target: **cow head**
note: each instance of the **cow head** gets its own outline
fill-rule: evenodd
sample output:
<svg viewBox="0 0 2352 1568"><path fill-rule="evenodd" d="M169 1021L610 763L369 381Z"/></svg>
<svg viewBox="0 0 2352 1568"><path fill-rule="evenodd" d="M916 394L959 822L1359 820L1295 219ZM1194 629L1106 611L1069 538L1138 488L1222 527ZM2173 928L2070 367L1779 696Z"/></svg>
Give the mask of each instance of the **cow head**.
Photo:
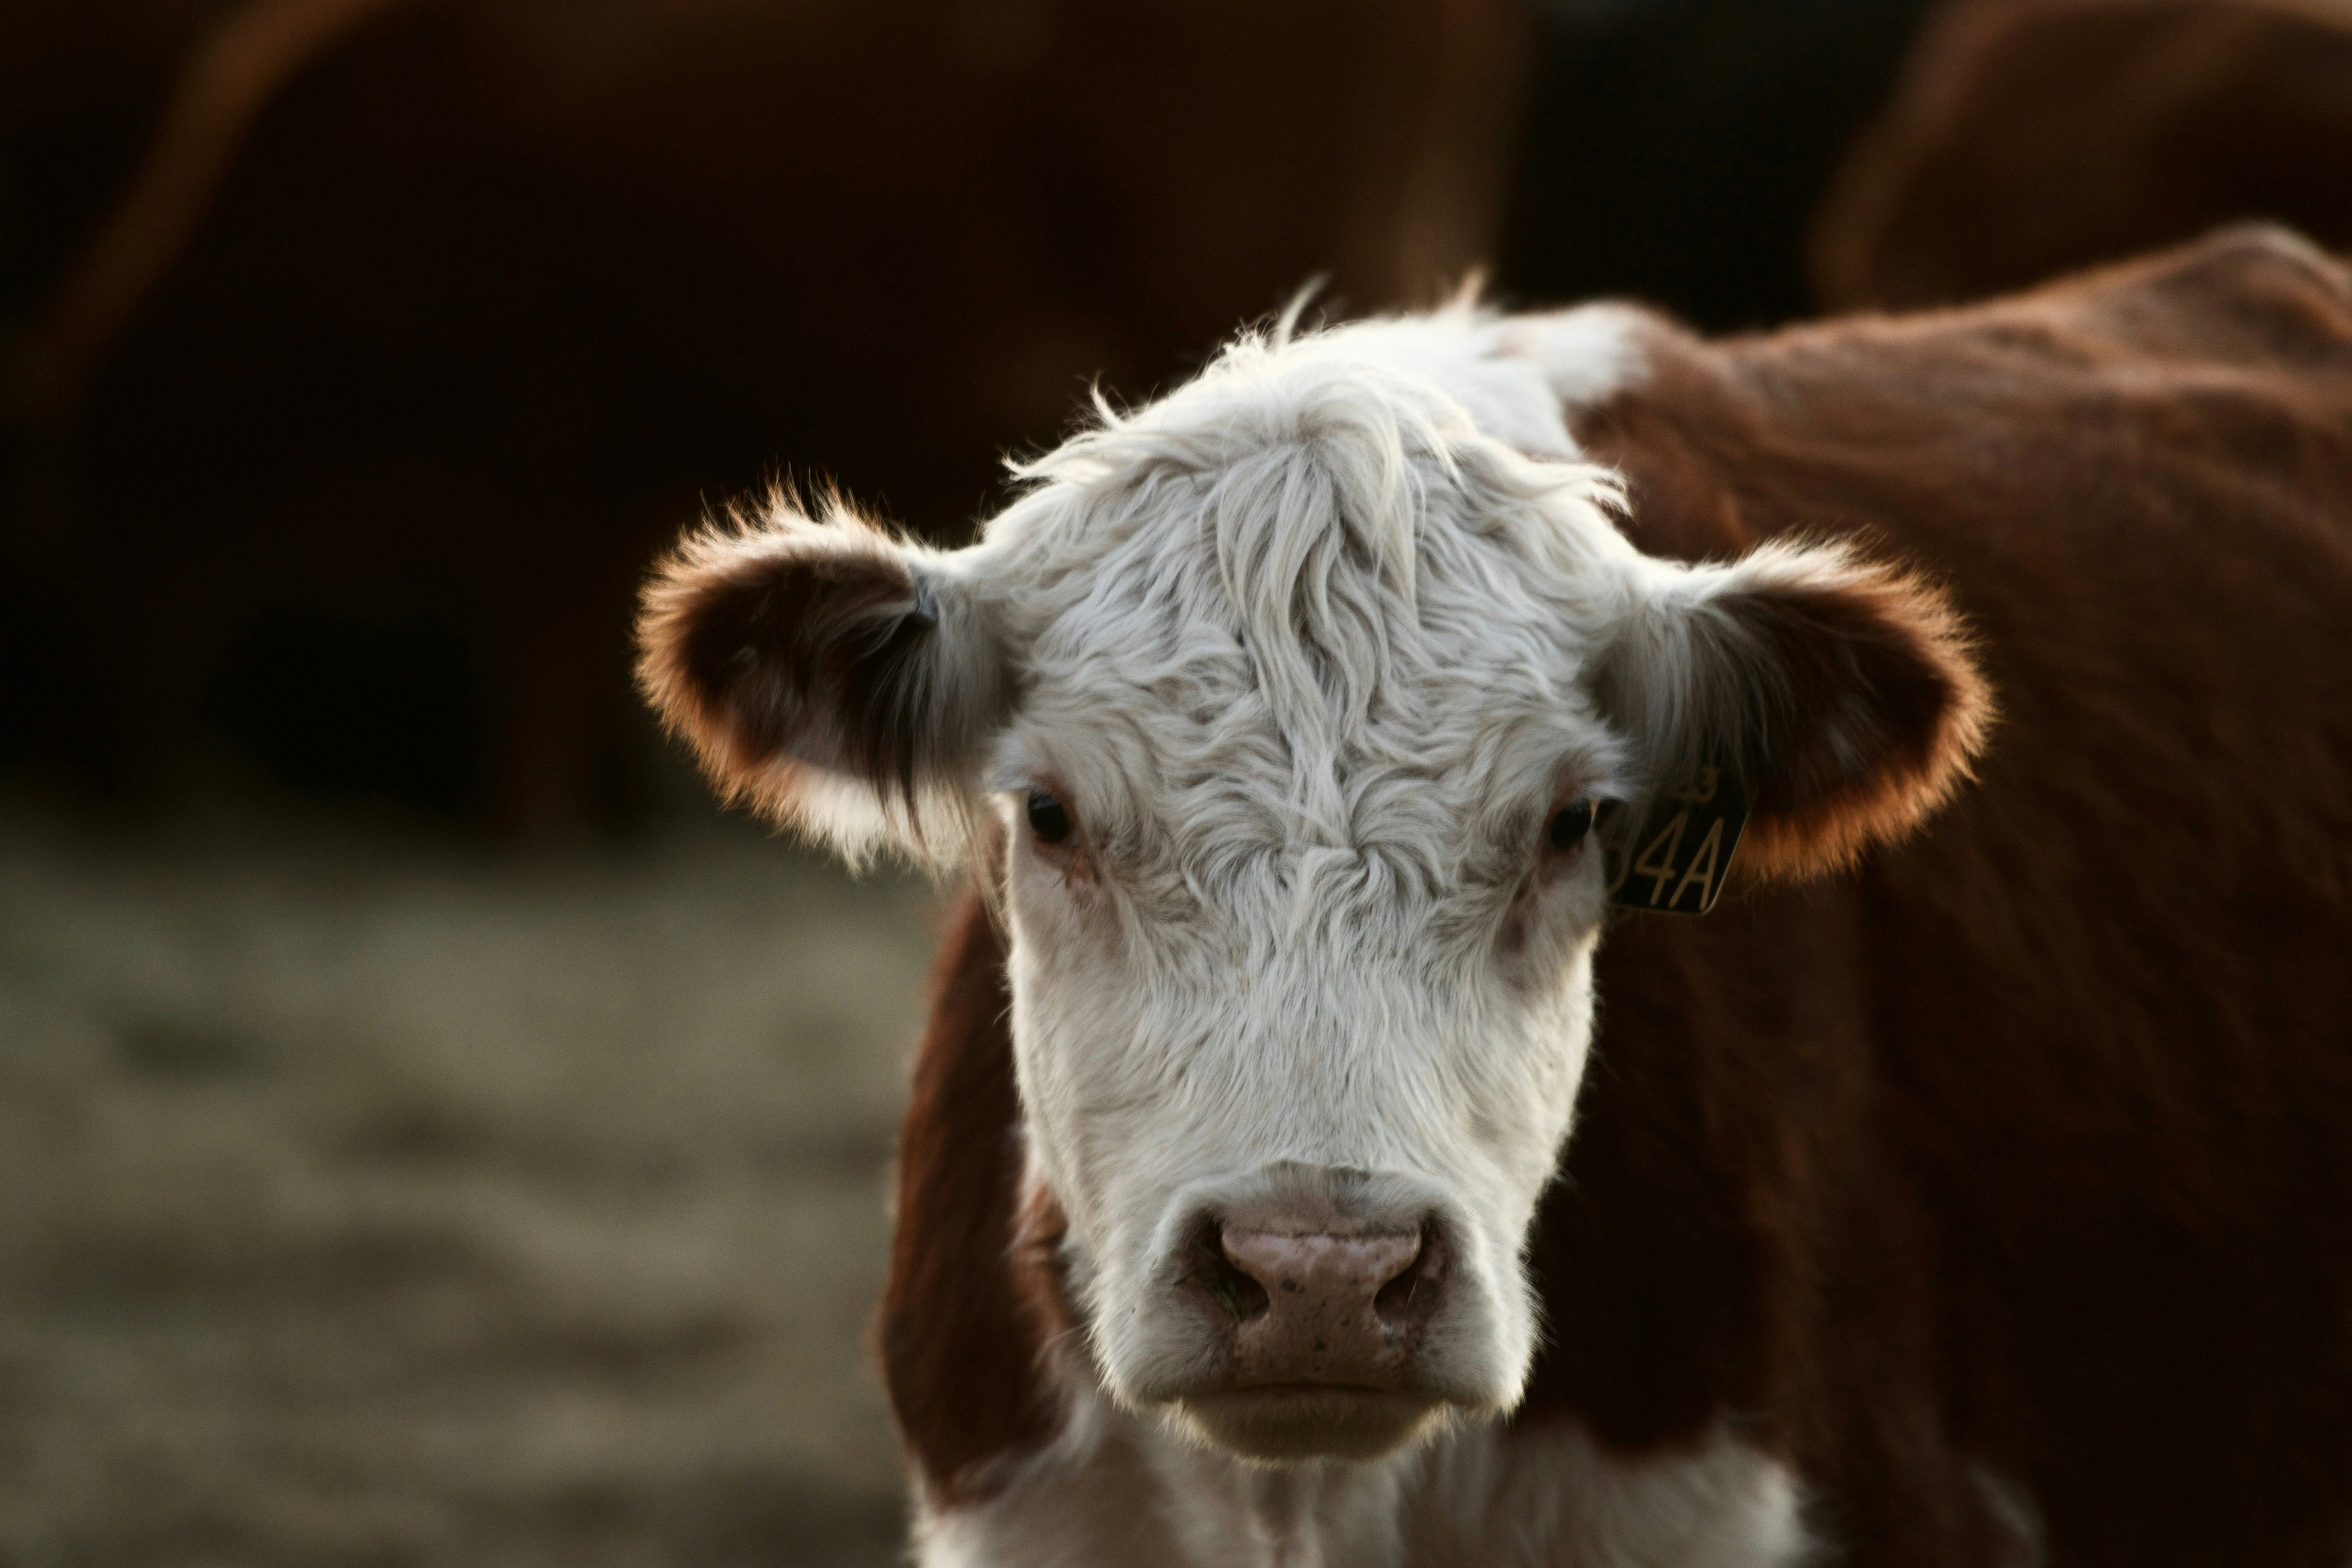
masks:
<svg viewBox="0 0 2352 1568"><path fill-rule="evenodd" d="M1197 1439L1257 1459L1374 1456L1518 1398L1539 1329L1519 1260L1534 1209L1567 1138L1591 1027L1609 806L1639 804L1703 756L1744 774L1754 806L1744 871L1801 874L1909 826L1953 785L1974 745L1985 701L1947 609L1932 592L1832 548L1768 547L1731 564L1689 567L1643 557L1612 526L1612 476L1581 461L1534 459L1484 433L1455 399L1350 330L1243 340L1192 384L1131 416L1112 416L1024 470L1029 487L971 549L941 553L898 542L839 508L814 521L786 505L689 540L649 589L642 631L646 689L725 790L859 856L878 844L980 870L1009 931L1015 1053L1032 1174L1066 1215L1069 1284L1104 1386L1126 1407L1162 1414Z"/></svg>

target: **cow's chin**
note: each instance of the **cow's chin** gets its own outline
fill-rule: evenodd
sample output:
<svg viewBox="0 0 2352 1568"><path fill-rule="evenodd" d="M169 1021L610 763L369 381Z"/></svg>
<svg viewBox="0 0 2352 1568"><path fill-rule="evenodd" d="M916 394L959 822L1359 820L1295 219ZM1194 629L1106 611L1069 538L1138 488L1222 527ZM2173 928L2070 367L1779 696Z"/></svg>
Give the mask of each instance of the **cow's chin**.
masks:
<svg viewBox="0 0 2352 1568"><path fill-rule="evenodd" d="M1224 1391L1180 1398L1168 1406L1181 1432L1199 1445L1252 1462L1280 1465L1323 1460L1372 1460L1406 1449L1430 1438L1453 1423L1456 1409L1448 1402L1430 1395L1330 1385L1304 1384Z"/></svg>

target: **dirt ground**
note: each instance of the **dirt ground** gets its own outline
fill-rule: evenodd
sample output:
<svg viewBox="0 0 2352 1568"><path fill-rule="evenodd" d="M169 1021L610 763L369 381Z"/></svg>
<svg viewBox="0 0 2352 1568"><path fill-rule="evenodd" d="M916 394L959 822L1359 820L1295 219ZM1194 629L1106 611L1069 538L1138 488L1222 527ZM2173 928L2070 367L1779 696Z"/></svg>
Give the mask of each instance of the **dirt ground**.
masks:
<svg viewBox="0 0 2352 1568"><path fill-rule="evenodd" d="M235 823L101 837L27 808L0 810L0 1561L32 1568L462 1564L468 1568L844 1564L895 1562L904 1529L896 1452L865 1339L887 1241L884 1174L930 932L931 892L914 879L848 878L747 829L698 826L560 866L504 864L428 843Z"/></svg>

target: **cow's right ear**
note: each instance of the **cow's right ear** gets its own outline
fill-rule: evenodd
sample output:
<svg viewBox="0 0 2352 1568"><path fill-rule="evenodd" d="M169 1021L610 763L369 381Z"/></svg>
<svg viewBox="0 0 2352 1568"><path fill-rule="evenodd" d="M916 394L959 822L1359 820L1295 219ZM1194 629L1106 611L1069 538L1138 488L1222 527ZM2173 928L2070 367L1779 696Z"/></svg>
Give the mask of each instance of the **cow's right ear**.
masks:
<svg viewBox="0 0 2352 1568"><path fill-rule="evenodd" d="M689 740L719 793L830 841L854 858L887 841L919 856L950 849L938 830L958 816L982 742L1004 718L1004 659L954 556L904 544L837 505L820 523L779 500L759 521L707 528L688 537L659 565L644 593L637 627L639 684L669 729Z"/></svg>

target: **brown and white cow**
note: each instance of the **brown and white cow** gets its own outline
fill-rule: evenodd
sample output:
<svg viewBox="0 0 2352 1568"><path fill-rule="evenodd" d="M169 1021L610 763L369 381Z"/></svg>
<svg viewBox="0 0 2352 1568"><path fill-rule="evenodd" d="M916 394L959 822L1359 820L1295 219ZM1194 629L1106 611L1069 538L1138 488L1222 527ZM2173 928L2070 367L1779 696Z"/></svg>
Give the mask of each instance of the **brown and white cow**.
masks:
<svg viewBox="0 0 2352 1568"><path fill-rule="evenodd" d="M923 552L852 518L770 513L690 539L647 592L646 686L729 793L857 853L887 843L977 879L949 942L906 1130L883 1357L916 1475L929 1564L2342 1564L2352 1552L2352 283L2340 265L2284 233L2249 230L1996 305L1706 343L1630 308L1502 318L1475 310L1244 337L1189 386L1094 426L1026 469L1030 488L964 552ZM1606 913L1617 902L1706 904L1723 868L1649 833L1706 773L1749 814L1724 902L1703 919Z"/></svg>

